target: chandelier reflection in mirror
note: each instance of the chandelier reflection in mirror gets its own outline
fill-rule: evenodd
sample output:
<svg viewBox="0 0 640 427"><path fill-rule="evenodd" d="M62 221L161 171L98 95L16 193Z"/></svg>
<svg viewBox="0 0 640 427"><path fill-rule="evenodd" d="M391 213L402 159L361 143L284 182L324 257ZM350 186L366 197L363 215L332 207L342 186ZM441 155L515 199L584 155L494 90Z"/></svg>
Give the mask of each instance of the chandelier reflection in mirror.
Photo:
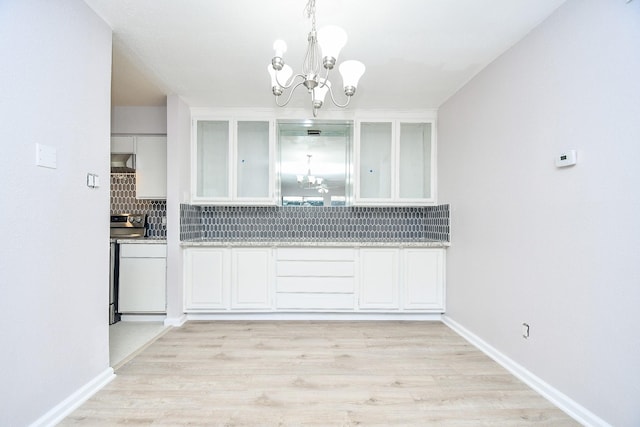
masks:
<svg viewBox="0 0 640 427"><path fill-rule="evenodd" d="M307 154L307 168L307 175L297 175L297 182L300 188L310 190L316 190L320 193L326 194L330 191L323 178L315 176L311 174L311 154Z"/></svg>
<svg viewBox="0 0 640 427"><path fill-rule="evenodd" d="M284 62L283 55L287 49L286 43L282 40L276 40L273 46L275 54L267 68L271 77L272 92L275 96L276 104L282 108L290 102L293 93L299 86L304 86L307 90L311 97L314 118L316 116L318 109L322 107L327 92L329 93L333 104L344 109L349 103L356 90L358 82L365 71L364 63L354 60L343 61L338 68L342 78L346 102L342 104L336 101L329 80L329 72L335 67L340 51L347 43L347 34L342 28L332 25L326 26L316 32L315 0L308 0L305 10L306 15L311 21L311 30L308 35L308 43L307 50L302 67L302 73L294 75L291 67ZM289 91L286 99L283 103L279 101L285 90ZM323 77L321 67L325 69Z"/></svg>

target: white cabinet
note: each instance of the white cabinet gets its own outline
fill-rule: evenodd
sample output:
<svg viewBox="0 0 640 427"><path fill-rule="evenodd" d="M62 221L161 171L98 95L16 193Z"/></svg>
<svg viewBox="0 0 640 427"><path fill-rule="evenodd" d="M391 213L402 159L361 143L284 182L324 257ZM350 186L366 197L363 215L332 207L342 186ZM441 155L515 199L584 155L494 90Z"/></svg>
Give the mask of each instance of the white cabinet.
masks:
<svg viewBox="0 0 640 427"><path fill-rule="evenodd" d="M188 248L184 250L184 307L186 312L196 312L238 310L263 310L271 308L273 288L273 261L271 248L232 248L204 247L202 248Z"/></svg>
<svg viewBox="0 0 640 427"><path fill-rule="evenodd" d="M163 135L159 136L137 135L122 135L111 137L111 154L119 154L132 155L127 158L126 166L130 168L135 168L136 174L136 199L144 199L161 200L166 199L167 173L167 138Z"/></svg>
<svg viewBox="0 0 640 427"><path fill-rule="evenodd" d="M435 310L444 312L445 304L445 249L405 248L403 252L402 267L403 296L402 307L408 310Z"/></svg>
<svg viewBox="0 0 640 427"><path fill-rule="evenodd" d="M276 204L275 189L275 137L273 120L252 120L218 119L200 117L193 120L192 139L192 202L198 204L271 205Z"/></svg>
<svg viewBox="0 0 640 427"><path fill-rule="evenodd" d="M221 247L194 247L184 249L185 312L275 311L286 312L343 312L372 311L392 313L444 313L444 278L445 250L440 248L356 247L281 247L277 248L259 247L226 248Z"/></svg>
<svg viewBox="0 0 640 427"><path fill-rule="evenodd" d="M356 261L355 250L351 248L277 248L276 253L276 308L283 310L354 310L354 300Z"/></svg>
<svg viewBox="0 0 640 427"><path fill-rule="evenodd" d="M135 142L136 166L136 199L166 199L167 189L167 141L166 136L137 136Z"/></svg>
<svg viewBox="0 0 640 427"><path fill-rule="evenodd" d="M435 204L435 132L434 123L429 121L397 120L359 120L356 125L355 154L355 180L356 186L355 203L359 205L426 205Z"/></svg>
<svg viewBox="0 0 640 427"><path fill-rule="evenodd" d="M399 308L399 256L400 250L392 248L367 248L360 249L359 266L360 289L359 298L359 307L362 309L390 309L395 310Z"/></svg>
<svg viewBox="0 0 640 427"><path fill-rule="evenodd" d="M232 260L231 270L232 274L231 282L232 298L231 305L232 309L267 309L271 308L272 276L272 250L269 248L238 248L231 250Z"/></svg>
<svg viewBox="0 0 640 427"><path fill-rule="evenodd" d="M120 244L119 268L118 311L125 314L134 313L164 313L166 309L166 244Z"/></svg>
<svg viewBox="0 0 640 427"><path fill-rule="evenodd" d="M229 259L229 250L222 248L195 248L185 251L184 261L185 283L185 310L192 311L214 309L225 309L229 308L228 298L230 278Z"/></svg>
<svg viewBox="0 0 640 427"><path fill-rule="evenodd" d="M110 152L114 154L133 154L135 151L135 136L112 136L111 141Z"/></svg>

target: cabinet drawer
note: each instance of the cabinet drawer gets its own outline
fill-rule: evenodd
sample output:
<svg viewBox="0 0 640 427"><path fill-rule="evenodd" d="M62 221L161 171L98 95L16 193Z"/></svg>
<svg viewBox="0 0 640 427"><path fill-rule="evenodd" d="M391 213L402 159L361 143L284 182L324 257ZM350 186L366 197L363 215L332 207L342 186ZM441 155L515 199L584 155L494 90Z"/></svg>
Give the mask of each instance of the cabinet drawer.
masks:
<svg viewBox="0 0 640 427"><path fill-rule="evenodd" d="M166 244L120 244L120 257L124 258L127 257L154 258L166 258Z"/></svg>
<svg viewBox="0 0 640 427"><path fill-rule="evenodd" d="M348 261L278 261L276 265L276 275L279 277L295 276L302 277L354 277L355 263Z"/></svg>
<svg viewBox="0 0 640 427"><path fill-rule="evenodd" d="M350 277L277 277L277 292L312 293L353 293L355 288L354 283L354 279Z"/></svg>
<svg viewBox="0 0 640 427"><path fill-rule="evenodd" d="M351 248L277 248L276 259L279 261L283 260L316 261L353 261L355 258L355 250Z"/></svg>
<svg viewBox="0 0 640 427"><path fill-rule="evenodd" d="M309 293L278 293L276 299L276 307L279 309L308 309L331 310L354 310L354 299L353 294L319 294Z"/></svg>

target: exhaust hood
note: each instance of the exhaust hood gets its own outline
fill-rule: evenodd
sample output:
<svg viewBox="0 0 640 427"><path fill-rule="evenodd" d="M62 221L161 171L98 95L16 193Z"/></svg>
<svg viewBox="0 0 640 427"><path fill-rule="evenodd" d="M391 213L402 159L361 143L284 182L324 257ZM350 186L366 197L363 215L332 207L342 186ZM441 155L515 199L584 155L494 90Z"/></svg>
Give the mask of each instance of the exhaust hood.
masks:
<svg viewBox="0 0 640 427"><path fill-rule="evenodd" d="M118 154L111 153L111 173L135 173L135 166L134 157L132 153L116 153Z"/></svg>

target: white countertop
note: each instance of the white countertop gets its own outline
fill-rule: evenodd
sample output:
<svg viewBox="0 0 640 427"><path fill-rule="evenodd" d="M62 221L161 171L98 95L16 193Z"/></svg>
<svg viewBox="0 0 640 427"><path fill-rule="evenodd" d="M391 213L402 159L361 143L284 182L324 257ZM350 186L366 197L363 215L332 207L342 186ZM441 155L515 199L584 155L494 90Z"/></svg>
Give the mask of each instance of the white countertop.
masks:
<svg viewBox="0 0 640 427"><path fill-rule="evenodd" d="M366 242L352 241L231 241L209 240L194 240L192 241L184 241L180 243L181 247L278 247L393 247L397 248L402 247L445 248L450 246L450 242L436 241L408 241L404 242L394 241L374 242L364 241Z"/></svg>
<svg viewBox="0 0 640 427"><path fill-rule="evenodd" d="M110 239L111 242L116 242L120 244L166 244L167 242L166 238L150 237L143 238L120 238Z"/></svg>

